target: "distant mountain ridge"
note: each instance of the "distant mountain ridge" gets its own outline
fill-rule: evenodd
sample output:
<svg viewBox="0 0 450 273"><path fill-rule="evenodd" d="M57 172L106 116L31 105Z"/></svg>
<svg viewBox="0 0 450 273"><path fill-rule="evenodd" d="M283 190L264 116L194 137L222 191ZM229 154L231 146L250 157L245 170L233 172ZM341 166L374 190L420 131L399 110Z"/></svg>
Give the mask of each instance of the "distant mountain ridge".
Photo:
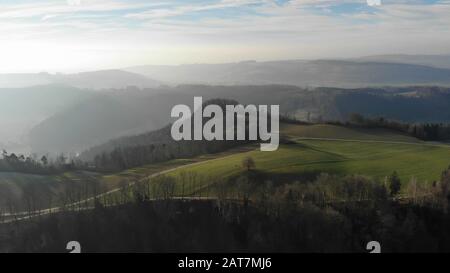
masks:
<svg viewBox="0 0 450 273"><path fill-rule="evenodd" d="M57 84L62 85L85 89L121 89L129 86L133 86L141 88L154 87L158 86L162 83L141 75L121 70L103 70L99 71L85 72L73 74L60 74L38 73L34 74L30 73L26 74L0 74L0 88L22 88L43 85Z"/></svg>
<svg viewBox="0 0 450 273"><path fill-rule="evenodd" d="M148 65L131 67L120 69L104 70L78 73L74 74L51 74L47 73L25 74L0 74L0 88L12 88L51 84L60 84L85 89L121 89L131 86L142 88L151 88L166 84L172 85L187 84L232 85L266 85L270 84L285 85L292 85L302 87L328 87L351 88L394 86L429 85L437 85L450 86L450 55L396 55L392 54L348 59L289 60L259 62L255 61L246 61L234 63L212 64L160 65Z"/></svg>
<svg viewBox="0 0 450 273"><path fill-rule="evenodd" d="M387 55L377 55L351 59L349 60L354 61L377 62L393 63L398 63L428 66L438 68L450 69L450 55L419 55L397 54L391 54Z"/></svg>
<svg viewBox="0 0 450 273"><path fill-rule="evenodd" d="M250 61L237 63L217 64L194 64L174 66L141 66L126 68L124 70L149 77L170 84L197 84L226 85L263 85L270 84L293 85L303 87L336 87L347 88L376 87L392 85L397 86L420 85L441 85L450 86L450 59L448 68L434 67L416 63L402 63L385 60L367 60L363 59L347 60L315 60L311 61L295 60L262 62Z"/></svg>

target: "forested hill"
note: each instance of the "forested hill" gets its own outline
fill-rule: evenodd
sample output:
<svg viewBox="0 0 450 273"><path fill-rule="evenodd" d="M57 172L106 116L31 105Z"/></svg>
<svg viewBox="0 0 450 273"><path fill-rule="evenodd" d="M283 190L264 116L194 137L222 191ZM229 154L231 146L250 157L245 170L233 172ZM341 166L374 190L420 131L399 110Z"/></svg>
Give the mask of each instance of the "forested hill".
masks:
<svg viewBox="0 0 450 273"><path fill-rule="evenodd" d="M127 90L107 93L82 102L45 120L31 130L30 137L31 144L34 151L53 152L79 152L120 137L136 135L160 129L171 122L170 113L173 106L177 104L184 104L192 106L194 96L202 96L204 101L215 98L220 98L236 100L243 104L278 104L282 114L296 117L297 119L315 122L323 120L347 120L352 113L359 113L367 117L379 117L411 123L422 122L446 123L450 122L450 88L438 87L394 87L357 89L323 88L308 89L291 86L270 85L264 86L225 86L184 85L176 87L168 87L155 89Z"/></svg>
<svg viewBox="0 0 450 273"><path fill-rule="evenodd" d="M80 155L80 159L85 161L94 162L96 169L109 171L114 170L121 170L153 163L179 158L189 158L197 155L220 152L242 144L249 143L249 141L224 141L216 140L212 141L202 140L185 140L177 141L173 140L171 133L171 123L163 128L158 130L133 136L123 137L108 141L104 144L93 147L84 152ZM211 104L218 105L225 111L226 105L236 105L239 103L232 100L218 99L214 99L203 102L204 106ZM189 121L191 124L191 132L194 132L192 116ZM226 117L224 114L222 118L223 125L226 125ZM223 128L223 138L226 138L227 129ZM212 118L203 118L203 124L209 120ZM235 126L235 135L237 130Z"/></svg>

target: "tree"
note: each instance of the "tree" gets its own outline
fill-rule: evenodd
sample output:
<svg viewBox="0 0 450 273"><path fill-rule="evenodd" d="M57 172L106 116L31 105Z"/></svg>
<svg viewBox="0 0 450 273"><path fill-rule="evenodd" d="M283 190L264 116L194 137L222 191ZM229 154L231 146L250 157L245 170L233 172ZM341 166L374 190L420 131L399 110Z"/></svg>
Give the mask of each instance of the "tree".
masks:
<svg viewBox="0 0 450 273"><path fill-rule="evenodd" d="M396 195L400 192L401 186L401 181L396 171L394 171L389 177L389 187L391 195L391 196L395 196Z"/></svg>
<svg viewBox="0 0 450 273"><path fill-rule="evenodd" d="M248 171L249 171L254 168L256 167L256 165L252 157L248 157L244 158L242 162L242 166Z"/></svg>
<svg viewBox="0 0 450 273"><path fill-rule="evenodd" d="M48 160L46 156L44 156L46 155L42 156L41 161L44 166L47 166L48 162Z"/></svg>
<svg viewBox="0 0 450 273"><path fill-rule="evenodd" d="M13 153L7 157L7 160L12 163L17 163L19 161L19 157L16 157L18 156L14 153Z"/></svg>

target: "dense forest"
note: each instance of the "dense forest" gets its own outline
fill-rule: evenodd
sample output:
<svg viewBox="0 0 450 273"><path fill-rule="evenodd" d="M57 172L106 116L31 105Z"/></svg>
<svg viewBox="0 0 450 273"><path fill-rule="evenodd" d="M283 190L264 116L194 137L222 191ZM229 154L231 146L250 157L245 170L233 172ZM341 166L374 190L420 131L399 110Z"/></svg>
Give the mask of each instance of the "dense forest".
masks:
<svg viewBox="0 0 450 273"><path fill-rule="evenodd" d="M83 252L296 252L365 252L366 243L373 240L381 242L383 252L450 252L450 217L448 213L450 198L450 168L444 171L440 180L419 189L417 184L407 187L408 196L398 196L399 186L395 173L383 185L363 176L351 176L339 177L323 174L309 183L290 183L278 185L269 181L264 182L249 168L247 174L238 179L238 193L219 194L217 199L175 199L171 180L163 177L154 178L159 182L150 187L135 187L132 193L117 199L113 205L97 200L94 208L87 210L70 209L56 214L22 222L14 222L0 227L0 250L18 252L65 252L66 243L75 239L81 243Z"/></svg>

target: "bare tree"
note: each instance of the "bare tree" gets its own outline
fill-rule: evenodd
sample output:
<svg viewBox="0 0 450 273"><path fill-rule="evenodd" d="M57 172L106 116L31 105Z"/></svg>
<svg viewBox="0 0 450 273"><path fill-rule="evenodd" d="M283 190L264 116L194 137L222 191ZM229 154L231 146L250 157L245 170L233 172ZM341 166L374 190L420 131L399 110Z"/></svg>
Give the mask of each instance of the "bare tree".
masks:
<svg viewBox="0 0 450 273"><path fill-rule="evenodd" d="M185 195L185 186L186 182L188 179L188 175L186 171L184 170L183 169L180 173L180 178L182 186L181 195L182 199L184 199Z"/></svg>
<svg viewBox="0 0 450 273"><path fill-rule="evenodd" d="M121 198L121 203L123 204L127 202L128 200L128 181L126 179L122 179L119 183Z"/></svg>

